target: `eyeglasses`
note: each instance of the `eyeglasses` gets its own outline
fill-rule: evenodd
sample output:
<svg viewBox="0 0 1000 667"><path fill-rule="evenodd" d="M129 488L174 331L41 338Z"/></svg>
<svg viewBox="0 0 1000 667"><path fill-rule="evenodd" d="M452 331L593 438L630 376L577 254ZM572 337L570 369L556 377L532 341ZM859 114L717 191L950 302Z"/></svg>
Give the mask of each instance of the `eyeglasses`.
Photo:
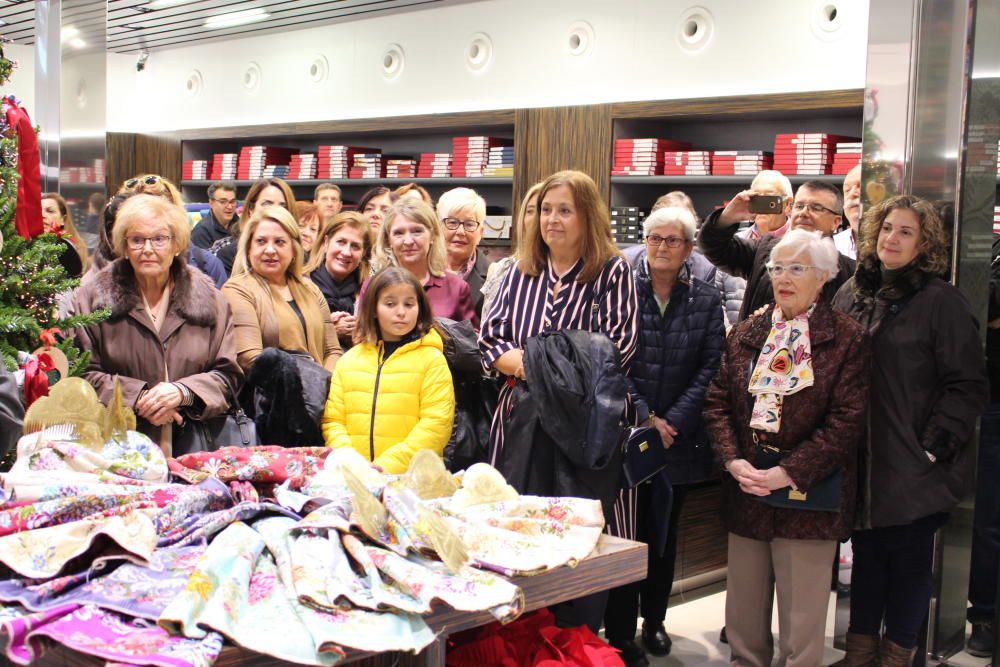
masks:
<svg viewBox="0 0 1000 667"><path fill-rule="evenodd" d="M166 235L157 235L152 237L136 236L127 236L126 240L129 248L133 250L140 250L144 249L147 242L151 244L152 248L156 250L163 250L174 237Z"/></svg>
<svg viewBox="0 0 1000 667"><path fill-rule="evenodd" d="M222 199L214 198L211 200L225 208L233 207L238 204L238 199Z"/></svg>
<svg viewBox="0 0 1000 667"><path fill-rule="evenodd" d="M686 243L686 239L674 236L665 237L655 234L651 234L645 237L645 241L648 246L655 248L659 247L662 243L666 243L668 248L676 248L680 247Z"/></svg>
<svg viewBox="0 0 1000 667"><path fill-rule="evenodd" d="M792 210L801 212L807 208L812 213L817 215L821 213L826 212L839 217L842 214L840 213L817 203L795 202L792 206Z"/></svg>
<svg viewBox="0 0 1000 667"><path fill-rule="evenodd" d="M480 222L473 220L460 220L462 219L448 217L443 219L443 223L446 229L454 231L458 229L461 226L466 232L471 233L477 230L480 226Z"/></svg>
<svg viewBox="0 0 1000 667"><path fill-rule="evenodd" d="M125 186L128 190L134 188L141 183L150 186L160 182L161 178L157 175L149 175L142 178L133 178L129 179L125 182Z"/></svg>
<svg viewBox="0 0 1000 667"><path fill-rule="evenodd" d="M766 263L765 268L772 277L780 276L787 272L792 278L799 278L805 275L809 270L817 267L796 263L787 265L771 263Z"/></svg>

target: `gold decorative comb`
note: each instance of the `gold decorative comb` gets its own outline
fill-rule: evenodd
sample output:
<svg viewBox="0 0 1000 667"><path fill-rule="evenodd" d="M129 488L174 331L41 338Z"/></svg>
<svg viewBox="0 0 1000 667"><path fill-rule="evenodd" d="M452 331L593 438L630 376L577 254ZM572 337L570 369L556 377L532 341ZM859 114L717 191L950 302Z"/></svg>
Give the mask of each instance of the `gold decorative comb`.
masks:
<svg viewBox="0 0 1000 667"><path fill-rule="evenodd" d="M458 488L458 484L452 475L446 469L440 456L431 450L423 449L417 451L412 458L407 471L400 479L399 483L402 487L411 489L417 496L423 500L452 496Z"/></svg>

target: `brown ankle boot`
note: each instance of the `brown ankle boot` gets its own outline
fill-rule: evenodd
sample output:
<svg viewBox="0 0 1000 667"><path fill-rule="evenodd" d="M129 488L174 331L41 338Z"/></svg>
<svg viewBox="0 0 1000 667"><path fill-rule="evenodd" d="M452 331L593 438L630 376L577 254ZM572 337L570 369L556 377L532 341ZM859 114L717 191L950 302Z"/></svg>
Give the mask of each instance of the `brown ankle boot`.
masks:
<svg viewBox="0 0 1000 667"><path fill-rule="evenodd" d="M896 644L887 638L883 637L880 649L880 663L881 667L909 667L916 649L906 649Z"/></svg>
<svg viewBox="0 0 1000 667"><path fill-rule="evenodd" d="M878 663L879 636L873 635L846 633L846 656L841 660L834 663L830 667L873 667Z"/></svg>

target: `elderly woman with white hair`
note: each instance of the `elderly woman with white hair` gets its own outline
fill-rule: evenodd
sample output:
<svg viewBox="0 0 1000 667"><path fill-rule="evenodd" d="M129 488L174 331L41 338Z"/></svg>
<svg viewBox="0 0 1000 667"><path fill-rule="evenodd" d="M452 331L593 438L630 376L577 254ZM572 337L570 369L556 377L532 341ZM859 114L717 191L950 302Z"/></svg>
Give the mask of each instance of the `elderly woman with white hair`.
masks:
<svg viewBox="0 0 1000 667"><path fill-rule="evenodd" d="M792 229L773 247L768 263L776 304L738 324L728 337L719 370L706 396L704 414L716 453L726 472L723 484L723 521L729 533L726 626L733 665L770 665L774 651L771 630L772 600L776 589L779 621L779 663L791 667L814 667L822 663L831 566L837 542L849 536L853 525L857 479L857 454L865 423L869 389L870 340L862 327L821 298L824 285L838 273L838 254L832 240L805 229Z"/></svg>
<svg viewBox="0 0 1000 667"><path fill-rule="evenodd" d="M637 487L637 538L649 544L647 579L612 590L605 615L605 634L611 644L620 650L627 665L644 664L646 657L634 641L640 600L644 622L642 637L647 652L659 656L669 654L671 643L663 625L673 579L678 521L688 486L713 477L713 457L701 416L705 393L717 370L726 335L720 293L714 286L692 275L691 259L696 229L695 216L685 207L668 207L655 210L644 222L645 254L632 270L639 304L639 337L637 351L627 376L636 423L657 428L666 450L669 477L673 487L673 503L667 511L668 482L658 476Z"/></svg>
<svg viewBox="0 0 1000 667"><path fill-rule="evenodd" d="M486 204L484 199L471 188L460 187L444 192L437 202L437 213L442 224L447 256L447 269L461 277L468 283L474 302L477 319L482 317L484 296L481 292L491 261L482 253L478 252L478 246L483 236L486 213Z"/></svg>

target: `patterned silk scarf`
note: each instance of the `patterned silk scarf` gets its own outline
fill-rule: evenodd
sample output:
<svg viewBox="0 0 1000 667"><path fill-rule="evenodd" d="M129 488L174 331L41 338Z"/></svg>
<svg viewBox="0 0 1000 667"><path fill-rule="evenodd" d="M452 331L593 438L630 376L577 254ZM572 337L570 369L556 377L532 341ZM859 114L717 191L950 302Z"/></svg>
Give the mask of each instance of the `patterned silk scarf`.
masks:
<svg viewBox="0 0 1000 667"><path fill-rule="evenodd" d="M808 319L816 305L791 320L784 321L780 307L776 305L772 314L772 326L750 378L748 390L755 398L750 421L751 428L776 434L780 428L784 396L791 395L814 384Z"/></svg>

